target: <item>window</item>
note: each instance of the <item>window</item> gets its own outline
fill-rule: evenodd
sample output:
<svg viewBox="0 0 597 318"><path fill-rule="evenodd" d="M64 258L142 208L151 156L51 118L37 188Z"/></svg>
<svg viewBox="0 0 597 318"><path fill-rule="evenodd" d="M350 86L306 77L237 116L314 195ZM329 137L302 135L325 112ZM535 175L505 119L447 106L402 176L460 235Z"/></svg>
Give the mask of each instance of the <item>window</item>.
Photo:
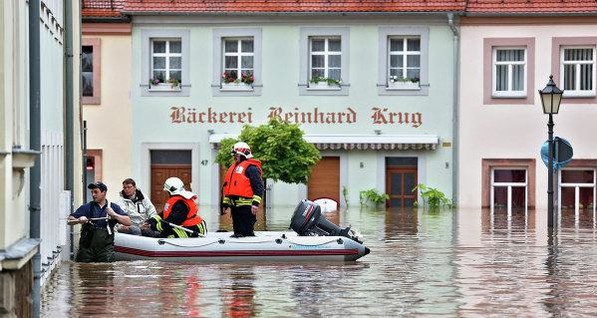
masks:
<svg viewBox="0 0 597 318"><path fill-rule="evenodd" d="M418 89L419 85L421 65L421 57L420 38L396 37L390 37L389 42L388 63L389 67L388 72L388 87L403 88L411 87L414 89Z"/></svg>
<svg viewBox="0 0 597 318"><path fill-rule="evenodd" d="M100 70L100 56L101 50L100 43L100 39L93 39L85 38L82 40L81 55L81 102L85 105L98 105L101 103L100 92L101 83Z"/></svg>
<svg viewBox="0 0 597 318"><path fill-rule="evenodd" d="M596 175L596 170L594 169L573 168L560 171L560 195L560 208L565 210L570 209L574 210L576 214L583 209L589 209L594 211L595 207Z"/></svg>
<svg viewBox="0 0 597 318"><path fill-rule="evenodd" d="M483 58L483 92L485 105L500 104L523 104L534 105L534 83L533 76L535 72L535 38L485 38L483 43L484 47Z"/></svg>
<svg viewBox="0 0 597 318"><path fill-rule="evenodd" d="M257 96L261 95L262 84L261 67L261 29L242 29L227 28L223 29L214 29L213 33L214 61L211 87L213 96Z"/></svg>
<svg viewBox="0 0 597 318"><path fill-rule="evenodd" d="M299 95L348 95L349 81L349 71L348 67L349 55L349 28L310 28L301 28L300 57Z"/></svg>
<svg viewBox="0 0 597 318"><path fill-rule="evenodd" d="M254 80L254 42L252 38L240 38L236 39L232 38L225 38L223 41L223 64L222 81L223 87L245 87L245 89L251 89L251 85Z"/></svg>
<svg viewBox="0 0 597 318"><path fill-rule="evenodd" d="M93 97L93 46L83 46L81 54L81 64L82 80L81 87L83 97Z"/></svg>
<svg viewBox="0 0 597 318"><path fill-rule="evenodd" d="M320 79L327 84L340 84L342 80L341 67L342 62L341 39L337 37L312 37L310 40L310 75L309 79L310 83L317 83Z"/></svg>
<svg viewBox="0 0 597 318"><path fill-rule="evenodd" d="M595 96L595 91L594 83L595 75L595 49L591 47L562 47L561 55L561 63L562 85L565 92L566 96Z"/></svg>
<svg viewBox="0 0 597 318"><path fill-rule="evenodd" d="M535 159L482 159L482 196L481 201L483 208L489 208L497 210L501 209L506 210L510 213L515 209L533 209L535 206Z"/></svg>
<svg viewBox="0 0 597 318"><path fill-rule="evenodd" d="M165 85L173 88L177 86L181 83L182 67L182 48L180 39L152 39L152 69L151 76L152 85Z"/></svg>
<svg viewBox="0 0 597 318"><path fill-rule="evenodd" d="M509 169L497 168L492 170L491 191L491 209L501 209L506 210L510 213L513 208L527 208L527 171L524 169Z"/></svg>
<svg viewBox="0 0 597 318"><path fill-rule="evenodd" d="M552 37L552 60L551 70L554 82L563 90L566 104L578 104L597 103L597 94L595 84L597 78L596 69L596 59L597 37Z"/></svg>
<svg viewBox="0 0 597 318"><path fill-rule="evenodd" d="M493 53L493 88L492 95L495 97L522 97L526 96L526 75L525 71L526 65L526 48L494 48Z"/></svg>
<svg viewBox="0 0 597 318"><path fill-rule="evenodd" d="M377 87L379 95L416 95L423 96L428 95L428 55L429 57L428 46L429 32L428 28L417 27L411 28L412 27L395 28L383 27L379 29L378 51L379 50L378 62L380 61L378 68L378 78Z"/></svg>
<svg viewBox="0 0 597 318"><path fill-rule="evenodd" d="M190 58L189 54L190 48L190 34L189 30L145 29L141 31L141 74L140 78L141 96L190 96L190 66L189 62Z"/></svg>

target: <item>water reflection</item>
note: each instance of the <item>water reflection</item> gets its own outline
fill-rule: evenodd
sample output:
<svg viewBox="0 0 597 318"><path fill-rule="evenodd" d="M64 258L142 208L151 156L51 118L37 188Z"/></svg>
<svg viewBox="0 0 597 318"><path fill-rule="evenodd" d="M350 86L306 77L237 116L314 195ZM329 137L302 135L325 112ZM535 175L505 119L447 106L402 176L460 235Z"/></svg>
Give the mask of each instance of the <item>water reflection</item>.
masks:
<svg viewBox="0 0 597 318"><path fill-rule="evenodd" d="M230 274L230 281L225 281L222 287L223 291L223 301L225 308L225 317L242 318L254 317L257 310L257 306L255 303L255 290L253 284L255 277L252 266L248 266L238 268Z"/></svg>
<svg viewBox="0 0 597 318"><path fill-rule="evenodd" d="M153 261L119 262L112 264L79 264L68 262L62 265L46 285L42 297L42 317L156 317L378 317L401 316L494 317L527 317L593 316L597 309L597 230L594 214L580 210L579 214L562 212L559 228L550 233L547 228L546 212L542 209L502 211L479 210L373 209L352 207L344 210L324 214L327 219L342 226L351 224L362 232L371 253L357 262L345 263L268 263L262 262L221 264L164 263ZM294 207L283 206L269 210L258 219L266 230L286 230ZM224 228L231 224L221 221L215 228Z"/></svg>

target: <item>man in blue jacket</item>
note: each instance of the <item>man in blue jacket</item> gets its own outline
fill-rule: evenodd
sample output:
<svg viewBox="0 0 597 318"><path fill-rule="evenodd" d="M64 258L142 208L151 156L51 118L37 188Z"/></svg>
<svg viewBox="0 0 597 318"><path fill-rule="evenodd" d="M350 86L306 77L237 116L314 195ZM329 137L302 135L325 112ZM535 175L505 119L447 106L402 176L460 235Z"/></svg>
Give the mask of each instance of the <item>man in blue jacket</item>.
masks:
<svg viewBox="0 0 597 318"><path fill-rule="evenodd" d="M96 182L88 185L94 200L85 204L80 207L68 217L67 223L70 225L82 224L81 236L79 243L79 248L76 257L76 261L81 262L112 262L114 259L114 233L113 228L118 223L128 226L132 224L128 215L116 203L109 203L106 199L107 186L101 182Z"/></svg>

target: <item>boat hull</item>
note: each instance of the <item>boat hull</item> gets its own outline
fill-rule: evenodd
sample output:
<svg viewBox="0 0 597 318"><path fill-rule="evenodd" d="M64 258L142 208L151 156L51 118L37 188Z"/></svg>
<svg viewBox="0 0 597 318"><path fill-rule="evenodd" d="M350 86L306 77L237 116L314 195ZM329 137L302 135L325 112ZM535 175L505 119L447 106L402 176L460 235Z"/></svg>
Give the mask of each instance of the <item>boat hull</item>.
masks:
<svg viewBox="0 0 597 318"><path fill-rule="evenodd" d="M231 232L222 232L208 233L205 237L195 238L154 238L117 233L115 235L115 254L116 260L140 260L144 259L153 260L195 262L225 262L242 260L247 261L354 261L369 253L369 249L363 245L347 237L333 236L299 236L294 232L255 232L256 236L252 237L234 238L230 237Z"/></svg>

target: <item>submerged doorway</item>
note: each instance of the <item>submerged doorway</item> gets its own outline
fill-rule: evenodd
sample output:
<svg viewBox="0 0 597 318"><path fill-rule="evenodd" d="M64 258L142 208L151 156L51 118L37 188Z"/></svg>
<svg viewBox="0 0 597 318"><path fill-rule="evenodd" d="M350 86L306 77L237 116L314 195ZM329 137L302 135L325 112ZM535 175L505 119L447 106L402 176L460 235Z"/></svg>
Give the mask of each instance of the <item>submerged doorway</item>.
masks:
<svg viewBox="0 0 597 318"><path fill-rule="evenodd" d="M166 179L170 177L179 177L183 182L186 190L197 193L198 189L192 189L192 150L150 150L151 170L151 200L158 212L161 212L165 203L169 198L167 193L163 189L163 185Z"/></svg>
<svg viewBox="0 0 597 318"><path fill-rule="evenodd" d="M418 159L415 157L388 157L386 160L386 189L387 193L390 197L386 204L389 207L412 207L417 200L417 191L412 191L418 185Z"/></svg>

